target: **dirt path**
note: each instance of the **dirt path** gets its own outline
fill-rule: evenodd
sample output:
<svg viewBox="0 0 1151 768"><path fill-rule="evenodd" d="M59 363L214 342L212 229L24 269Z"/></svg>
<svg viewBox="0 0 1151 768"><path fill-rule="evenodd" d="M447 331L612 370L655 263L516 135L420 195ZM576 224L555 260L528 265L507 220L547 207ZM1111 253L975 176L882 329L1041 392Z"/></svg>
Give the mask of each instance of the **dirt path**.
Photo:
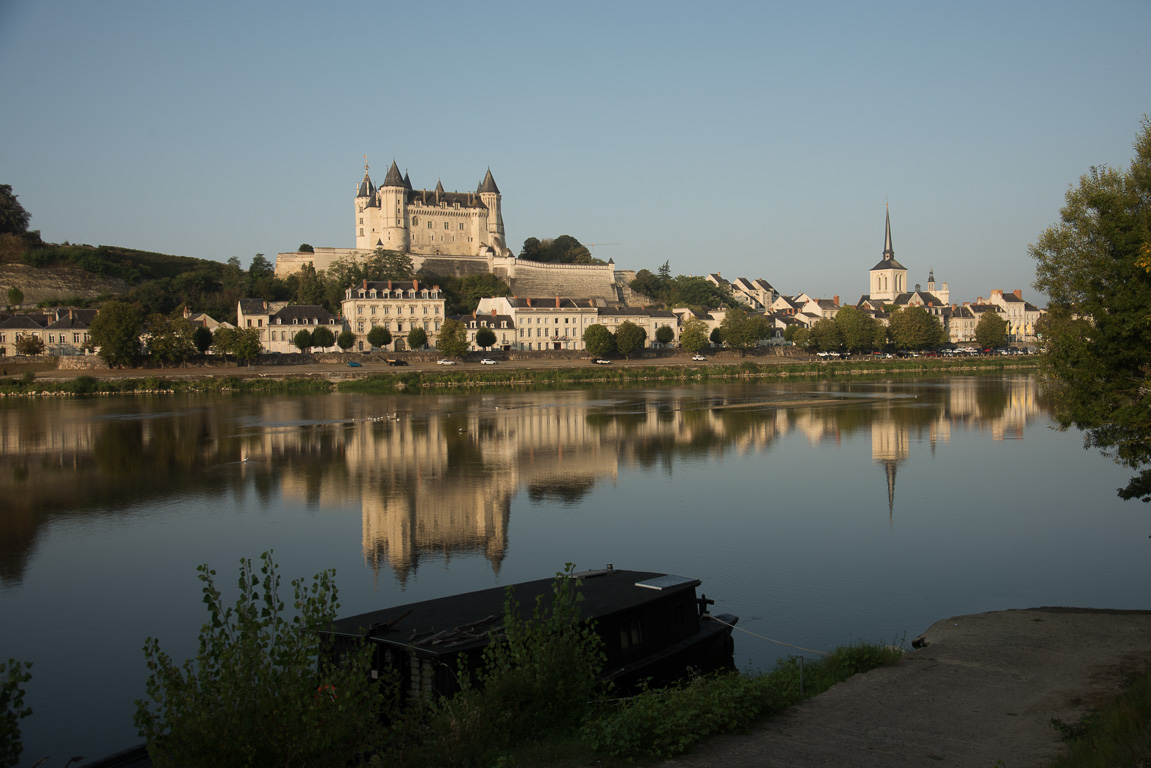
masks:
<svg viewBox="0 0 1151 768"><path fill-rule="evenodd" d="M1151 613L1053 608L1042 608L954 617L937 622L921 636L928 645L908 653L898 665L857 676L747 734L719 737L700 746L692 754L659 764L667 768L701 768L705 766L907 768L939 765L992 768L1000 761L1007 768L1038 768L1047 764L1062 749L1058 734L1050 725L1052 717L1072 724L1088 709L1110 697L1124 680L1151 658Z"/></svg>

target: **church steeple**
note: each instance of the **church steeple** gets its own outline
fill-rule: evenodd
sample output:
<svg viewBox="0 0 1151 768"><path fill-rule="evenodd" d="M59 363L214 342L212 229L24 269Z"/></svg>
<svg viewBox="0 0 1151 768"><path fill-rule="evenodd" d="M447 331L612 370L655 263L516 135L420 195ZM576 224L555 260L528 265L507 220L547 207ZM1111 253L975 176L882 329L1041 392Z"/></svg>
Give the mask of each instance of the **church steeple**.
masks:
<svg viewBox="0 0 1151 768"><path fill-rule="evenodd" d="M885 230L884 247L883 256L884 260L890 260L894 259L894 251L892 242L889 207L887 207L886 215Z"/></svg>

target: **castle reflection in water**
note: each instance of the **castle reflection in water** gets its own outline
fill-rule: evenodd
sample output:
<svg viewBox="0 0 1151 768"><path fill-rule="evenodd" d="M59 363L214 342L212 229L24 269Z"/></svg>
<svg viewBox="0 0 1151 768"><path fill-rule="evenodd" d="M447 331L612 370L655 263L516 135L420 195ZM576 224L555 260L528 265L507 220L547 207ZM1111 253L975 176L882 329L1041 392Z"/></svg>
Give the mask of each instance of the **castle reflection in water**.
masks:
<svg viewBox="0 0 1151 768"><path fill-rule="evenodd" d="M896 474L916 444L934 452L956 429L985 431L992 439L1017 439L1042 409L1034 379L1021 376L882 383L748 383L694 388L401 397L349 395L223 399L159 398L6 402L0 409L0 491L7 507L0 515L0 579L18 581L41 528L65 516L144 514L154 500L183 495L218 497L253 492L264 501L279 497L321 509L356 506L361 510L363 558L374 570L388 569L403 583L418 568L421 556L483 555L497 574L506 554L511 501L523 489L534 503L574 504L604 480L615 481L623 468L671 467L677 460L763 451L793 431L819 443L870 430L872 460L886 474L889 515L896 509Z"/></svg>

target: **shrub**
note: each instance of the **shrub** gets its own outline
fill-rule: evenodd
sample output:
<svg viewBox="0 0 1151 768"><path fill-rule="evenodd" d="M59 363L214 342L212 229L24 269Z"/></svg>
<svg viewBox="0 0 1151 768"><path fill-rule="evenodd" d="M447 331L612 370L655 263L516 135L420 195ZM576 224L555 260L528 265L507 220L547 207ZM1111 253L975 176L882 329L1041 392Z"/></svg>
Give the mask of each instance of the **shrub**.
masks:
<svg viewBox="0 0 1151 768"><path fill-rule="evenodd" d="M197 655L178 667L153 638L148 638L144 647L149 673L146 686L148 700L136 701L135 723L147 741L150 756L156 766L342 765L360 754L379 726L383 698L379 686L370 676L370 647L317 668L322 645L317 630L331 626L339 604L333 569L315 575L309 588L301 578L293 581L295 615L288 619L279 596L280 577L270 551L263 553L257 574L250 559L241 559L238 598L234 607L225 608L214 578L216 572L204 564L197 568L210 618L200 632Z"/></svg>
<svg viewBox="0 0 1151 768"><path fill-rule="evenodd" d="M23 701L25 693L22 686L31 679L30 672L31 664L10 659L5 665L0 666L0 768L10 768L17 765L22 751L20 720L32 714L31 708L24 706Z"/></svg>
<svg viewBox="0 0 1151 768"><path fill-rule="evenodd" d="M68 386L69 391L77 395L82 395L91 394L97 391L98 385L97 380L93 377L89 375L80 375L71 381Z"/></svg>

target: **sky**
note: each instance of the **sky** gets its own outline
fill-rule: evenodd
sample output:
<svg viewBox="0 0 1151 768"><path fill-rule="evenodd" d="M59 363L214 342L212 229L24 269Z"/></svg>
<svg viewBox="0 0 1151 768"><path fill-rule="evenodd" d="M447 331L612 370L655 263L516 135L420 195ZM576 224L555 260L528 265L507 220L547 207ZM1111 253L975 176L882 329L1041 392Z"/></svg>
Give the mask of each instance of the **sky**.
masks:
<svg viewBox="0 0 1151 768"><path fill-rule="evenodd" d="M1057 220L1067 189L1094 165L1127 168L1142 115L1151 112L1151 4L1148 0L975 2L760 2L400 3L83 0L0 0L0 183L9 183L46 241L120 246L222 261L313 246L354 247L353 198L367 161L378 184L394 159L416 188L474 191L489 167L501 191L508 245L517 253L526 238L572 235L621 269L656 269L666 261L674 274L764 278L779 291L854 301L868 290L868 271L882 257L885 207L889 205L895 256L925 288L929 269L958 302L1017 288L1040 305L1028 245Z"/></svg>

